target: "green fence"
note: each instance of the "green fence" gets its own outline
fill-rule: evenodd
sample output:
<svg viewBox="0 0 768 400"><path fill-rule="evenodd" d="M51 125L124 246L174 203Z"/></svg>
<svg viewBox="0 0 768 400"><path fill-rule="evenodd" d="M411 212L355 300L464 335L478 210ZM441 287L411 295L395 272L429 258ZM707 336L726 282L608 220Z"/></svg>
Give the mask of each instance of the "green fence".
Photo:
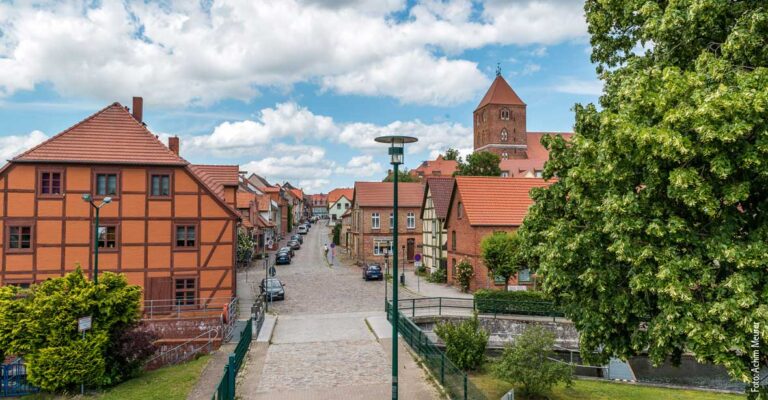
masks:
<svg viewBox="0 0 768 400"><path fill-rule="evenodd" d="M252 319L249 319L247 322L236 347L235 352L229 355L227 364L224 368L224 373L222 378L218 385L214 394L212 400L235 400L236 376L248 351L252 338Z"/></svg>
<svg viewBox="0 0 768 400"><path fill-rule="evenodd" d="M450 398L456 400L483 400L487 398L469 380L467 374L450 361L440 349L425 335L423 331L401 312L398 316L398 330L403 339L419 356L434 376L446 390ZM392 323L391 302L386 303L388 320Z"/></svg>

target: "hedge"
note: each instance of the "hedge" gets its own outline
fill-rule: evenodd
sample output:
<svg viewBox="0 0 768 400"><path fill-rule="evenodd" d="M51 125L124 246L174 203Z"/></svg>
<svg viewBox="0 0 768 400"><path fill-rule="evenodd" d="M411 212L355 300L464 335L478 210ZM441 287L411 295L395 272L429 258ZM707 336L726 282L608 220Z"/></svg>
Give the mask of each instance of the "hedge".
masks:
<svg viewBox="0 0 768 400"><path fill-rule="evenodd" d="M481 313L506 314L553 316L563 316L563 313L546 297L545 293L537 291L510 291L488 290L484 289L476 291L474 295L477 311Z"/></svg>

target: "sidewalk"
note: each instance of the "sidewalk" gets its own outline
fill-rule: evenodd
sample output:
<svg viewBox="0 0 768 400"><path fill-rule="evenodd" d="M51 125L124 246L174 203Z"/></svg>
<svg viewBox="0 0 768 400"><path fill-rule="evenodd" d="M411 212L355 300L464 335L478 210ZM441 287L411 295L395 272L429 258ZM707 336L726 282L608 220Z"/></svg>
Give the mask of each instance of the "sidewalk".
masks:
<svg viewBox="0 0 768 400"><path fill-rule="evenodd" d="M405 289L420 296L427 297L441 297L464 298L470 299L474 297L471 293L463 293L456 288L446 284L431 283L427 281L426 277L417 277L411 265L405 270Z"/></svg>

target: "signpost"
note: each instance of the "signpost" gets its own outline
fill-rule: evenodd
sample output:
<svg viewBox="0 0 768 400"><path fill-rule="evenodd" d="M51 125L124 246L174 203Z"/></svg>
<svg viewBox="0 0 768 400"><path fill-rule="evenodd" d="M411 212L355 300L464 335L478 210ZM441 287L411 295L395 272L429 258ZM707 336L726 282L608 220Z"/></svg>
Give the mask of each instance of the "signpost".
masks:
<svg viewBox="0 0 768 400"><path fill-rule="evenodd" d="M420 292L420 275L418 271L422 265L421 262L422 257L421 254L417 253L414 257L414 271L417 277L417 292Z"/></svg>
<svg viewBox="0 0 768 400"><path fill-rule="evenodd" d="M85 316L87 317L82 317L78 319L78 332L82 332L82 340L85 341L85 331L92 329L92 316ZM83 383L81 383L81 395L84 395L84 376L83 378Z"/></svg>

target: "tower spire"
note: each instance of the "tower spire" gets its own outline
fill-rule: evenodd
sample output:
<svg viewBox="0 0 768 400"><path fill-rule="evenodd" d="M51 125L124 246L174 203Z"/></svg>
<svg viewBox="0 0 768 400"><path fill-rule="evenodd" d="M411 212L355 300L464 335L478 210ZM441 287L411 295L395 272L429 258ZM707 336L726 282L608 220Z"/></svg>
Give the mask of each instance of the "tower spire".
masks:
<svg viewBox="0 0 768 400"><path fill-rule="evenodd" d="M501 72L500 62L497 62L496 75L497 77L501 76L502 73Z"/></svg>

